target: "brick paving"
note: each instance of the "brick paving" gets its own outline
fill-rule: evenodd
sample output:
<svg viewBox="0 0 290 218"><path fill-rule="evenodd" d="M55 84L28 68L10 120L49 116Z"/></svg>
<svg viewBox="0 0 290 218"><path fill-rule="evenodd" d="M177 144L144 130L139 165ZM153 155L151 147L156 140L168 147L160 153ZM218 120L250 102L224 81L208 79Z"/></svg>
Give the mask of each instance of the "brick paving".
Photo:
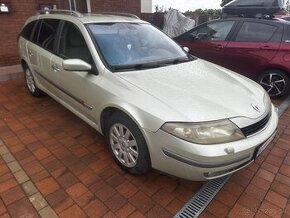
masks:
<svg viewBox="0 0 290 218"><path fill-rule="evenodd" d="M125 173L114 163L106 146L104 138L92 128L59 104L49 97L37 98L31 97L24 87L22 80L14 80L0 83L0 138L8 149L8 154L3 150L0 161L0 217L52 217L53 211L60 217L150 217L172 217L192 196L200 187L203 183L186 181L165 175L153 170L148 174L136 177Z"/></svg>
<svg viewBox="0 0 290 218"><path fill-rule="evenodd" d="M84 122L49 97L37 98L31 97L24 87L22 79L0 83L0 217L54 217L54 212L60 217L173 217L200 187L203 183L187 181L164 175L154 170L143 176L135 177L122 172L113 161L106 147L104 138ZM234 174L205 210L201 217L290 217L290 108L281 117L277 136L274 141L253 164ZM279 105L280 101L274 101L275 105Z"/></svg>

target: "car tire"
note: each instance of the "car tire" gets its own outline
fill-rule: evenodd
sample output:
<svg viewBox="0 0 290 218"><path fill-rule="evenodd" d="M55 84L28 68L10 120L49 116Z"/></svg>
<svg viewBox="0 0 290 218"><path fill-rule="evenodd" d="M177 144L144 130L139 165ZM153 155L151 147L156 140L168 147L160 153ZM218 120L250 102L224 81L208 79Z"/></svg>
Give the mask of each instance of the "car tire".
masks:
<svg viewBox="0 0 290 218"><path fill-rule="evenodd" d="M45 93L37 87L37 86L34 79L33 75L31 71L27 66L24 70L24 74L25 84L27 88L31 95L33 95L35 97L40 97L45 95Z"/></svg>
<svg viewBox="0 0 290 218"><path fill-rule="evenodd" d="M130 174L139 175L143 174L147 172L151 169L151 162L147 144L139 128L133 120L123 113L119 112L115 112L111 117L108 123L106 130L106 137L109 147L114 159L119 166L124 170Z"/></svg>
<svg viewBox="0 0 290 218"><path fill-rule="evenodd" d="M258 79L258 83L266 90L271 98L279 98L284 96L289 93L290 86L289 82L290 84L289 76L284 72L280 70L275 69L271 69L264 72L260 75Z"/></svg>

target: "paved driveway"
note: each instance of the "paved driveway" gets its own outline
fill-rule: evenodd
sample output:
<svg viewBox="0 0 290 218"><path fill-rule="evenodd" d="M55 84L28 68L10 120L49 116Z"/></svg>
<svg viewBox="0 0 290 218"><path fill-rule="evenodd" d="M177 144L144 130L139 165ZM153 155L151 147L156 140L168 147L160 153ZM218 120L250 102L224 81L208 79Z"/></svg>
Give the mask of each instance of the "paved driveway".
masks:
<svg viewBox="0 0 290 218"><path fill-rule="evenodd" d="M0 217L77 217L173 217L200 187L203 183L191 182L164 175L154 170L146 175L137 177L126 174L118 168L111 158L103 137L81 120L49 97L37 98L31 97L24 87L21 79L0 83ZM278 135L275 140L261 155L255 163L235 174L231 178L205 210L201 217L290 217L290 108L281 116ZM275 101L276 106L282 101Z"/></svg>
<svg viewBox="0 0 290 218"><path fill-rule="evenodd" d="M1 156L0 173L0 217L18 217L25 215L24 217L53 217L57 216L64 217L98 217L102 216L109 217L172 217L190 198L199 188L202 184L198 182L191 182L164 175L154 170L146 175L137 177L126 174L117 167L106 148L104 138L93 129L59 104L49 97L37 98L31 97L24 87L22 80L14 80L0 83L0 140L0 152Z"/></svg>

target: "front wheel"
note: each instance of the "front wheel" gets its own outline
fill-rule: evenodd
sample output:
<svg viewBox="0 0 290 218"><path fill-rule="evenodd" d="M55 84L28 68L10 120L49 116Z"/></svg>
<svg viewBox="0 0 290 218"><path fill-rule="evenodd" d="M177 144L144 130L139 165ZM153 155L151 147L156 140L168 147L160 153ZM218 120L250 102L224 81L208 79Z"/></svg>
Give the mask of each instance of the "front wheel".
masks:
<svg viewBox="0 0 290 218"><path fill-rule="evenodd" d="M258 79L258 83L266 90L271 98L277 98L282 97L289 93L290 86L289 81L290 83L288 75L284 72L283 71L272 69L274 70L268 70L261 74Z"/></svg>
<svg viewBox="0 0 290 218"><path fill-rule="evenodd" d="M112 116L108 124L106 135L110 150L117 164L124 170L132 174L136 174L137 175L145 173L151 169L151 164L150 157L146 142L138 126L129 117L122 113L116 111Z"/></svg>

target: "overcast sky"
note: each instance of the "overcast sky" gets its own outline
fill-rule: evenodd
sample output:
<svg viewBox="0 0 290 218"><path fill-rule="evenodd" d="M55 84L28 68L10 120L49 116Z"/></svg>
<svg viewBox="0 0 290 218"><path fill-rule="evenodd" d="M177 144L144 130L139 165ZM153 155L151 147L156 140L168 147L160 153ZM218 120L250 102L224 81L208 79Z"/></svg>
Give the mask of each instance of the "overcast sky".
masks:
<svg viewBox="0 0 290 218"><path fill-rule="evenodd" d="M152 3L153 7L153 11L155 11L155 5L164 6L165 8L169 8L169 7L180 10L182 12L189 10L191 11L199 8L206 9L216 9L221 8L220 6L221 0L153 0Z"/></svg>

